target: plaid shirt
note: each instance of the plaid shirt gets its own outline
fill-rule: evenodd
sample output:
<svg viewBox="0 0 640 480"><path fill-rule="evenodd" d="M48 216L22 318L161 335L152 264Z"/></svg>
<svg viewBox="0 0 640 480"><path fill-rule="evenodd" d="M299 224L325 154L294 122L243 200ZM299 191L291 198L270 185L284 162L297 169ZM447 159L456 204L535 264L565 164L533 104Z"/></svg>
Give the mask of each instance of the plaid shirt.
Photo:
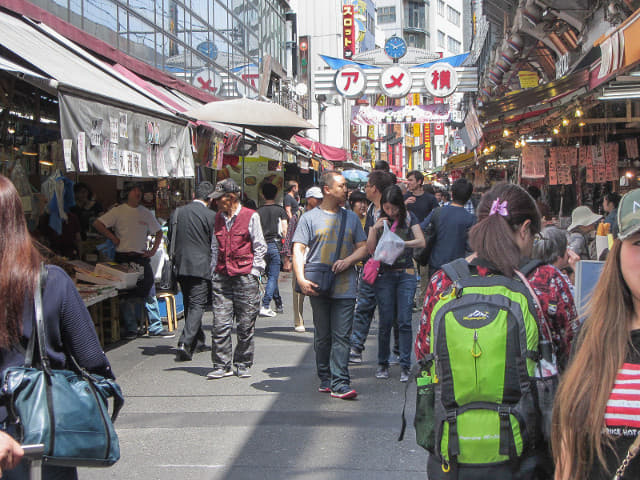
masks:
<svg viewBox="0 0 640 480"><path fill-rule="evenodd" d="M552 340L556 346L558 365L561 372L564 368L568 360L572 341L576 335L579 325L578 316L573 297L569 285L560 273L552 265L542 265L529 274L528 280L539 299L546 320L551 330ZM443 270L438 270L432 277L427 287L420 327L415 342L415 349L416 359L420 360L430 353L430 347L431 313L439 298L453 283ZM489 270L482 267L477 267L478 275L485 276L489 275Z"/></svg>

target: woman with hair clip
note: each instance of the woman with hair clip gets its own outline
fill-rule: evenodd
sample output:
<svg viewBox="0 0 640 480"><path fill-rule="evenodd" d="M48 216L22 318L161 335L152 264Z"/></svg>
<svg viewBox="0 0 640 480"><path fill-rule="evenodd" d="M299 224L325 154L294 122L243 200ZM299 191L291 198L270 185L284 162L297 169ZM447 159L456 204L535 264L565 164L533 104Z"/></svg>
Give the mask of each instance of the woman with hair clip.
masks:
<svg viewBox="0 0 640 480"><path fill-rule="evenodd" d="M3 308L0 308L0 371L4 372L7 367L24 365L24 351L32 334L34 317L33 296L41 270L43 259L34 247L26 225L20 197L10 180L0 174L0 274L0 287ZM65 369L71 362L67 353L72 354L80 366L91 372L114 379L110 365L101 347L91 318L71 278L58 266L46 265L46 280L42 291L43 313L46 335L46 348L52 369ZM43 465L42 479L68 480L77 478L76 468ZM2 472L2 479L29 479L29 466L24 462L13 470ZM7 421L7 410L0 406L0 423ZM16 434L10 427L7 433Z"/></svg>
<svg viewBox="0 0 640 480"><path fill-rule="evenodd" d="M499 184L484 194L476 211L479 220L469 231L469 242L474 254L467 259L469 273L473 276L487 277L501 275L509 279L518 278L518 270L529 264L534 238L541 228L541 219L534 199L520 186L513 184ZM429 455L427 466L429 480L449 479L462 480L507 479L530 480L537 478L535 471L541 461L531 441L526 449L523 445L519 458L509 461L510 453L506 461L482 458L482 463L472 465L461 461L453 466L447 463L451 460L451 451L439 444L436 435L435 452ZM426 291L420 328L415 340L415 352L417 361L424 361L431 357L432 348L430 337L432 325L432 312L440 300L447 299L447 292L452 291L453 281L444 270L438 270L431 278ZM490 355L486 339L479 343L478 352L471 351L466 347L458 349L468 355L473 369L473 358ZM468 435L479 435L476 449L490 448L480 443L495 445L496 439L485 431ZM497 375L495 381L506 383L506 370L504 375ZM477 320L474 316L477 312L487 310L479 306L468 321ZM527 430L534 431L537 426L526 424ZM487 400L470 398L470 403ZM469 365L466 355L460 362ZM500 277L486 282L498 283ZM432 380L442 384L445 379ZM456 338L448 341L455 345ZM535 270L527 275L531 279ZM481 350L484 344L486 354ZM525 291L523 285L519 291ZM505 286L509 287L505 278Z"/></svg>
<svg viewBox="0 0 640 480"><path fill-rule="evenodd" d="M627 193L622 199L618 209L619 238L615 240L587 308L586 317L577 341L578 348L561 382L554 405L552 443L556 469L555 480L589 479L640 479L640 458L633 458L640 443L640 208L640 188ZM623 473L623 463L628 465Z"/></svg>
<svg viewBox="0 0 640 480"><path fill-rule="evenodd" d="M405 249L392 265L382 264L374 285L379 311L380 327L378 337L378 365L376 379L389 379L390 334L394 320L397 320L399 333L400 363L401 369L400 382L407 382L409 377L411 361L412 323L412 310L417 280L412 258L413 248L422 248L426 244L417 217L412 213L407 211L401 189L396 185L391 185L384 190L380 203L382 209L381 216L369 230L367 246L371 254L373 254L381 237L384 224L387 221L393 232L405 241Z"/></svg>

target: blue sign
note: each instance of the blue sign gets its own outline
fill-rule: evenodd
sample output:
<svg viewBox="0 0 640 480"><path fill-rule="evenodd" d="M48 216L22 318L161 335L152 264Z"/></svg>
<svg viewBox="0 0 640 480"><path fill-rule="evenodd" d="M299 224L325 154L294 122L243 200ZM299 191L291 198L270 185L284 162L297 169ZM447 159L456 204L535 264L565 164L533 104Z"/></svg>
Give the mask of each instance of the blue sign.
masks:
<svg viewBox="0 0 640 480"><path fill-rule="evenodd" d="M218 53L218 49L214 42L209 41L205 41L197 45L196 49L201 53L213 60L217 59Z"/></svg>

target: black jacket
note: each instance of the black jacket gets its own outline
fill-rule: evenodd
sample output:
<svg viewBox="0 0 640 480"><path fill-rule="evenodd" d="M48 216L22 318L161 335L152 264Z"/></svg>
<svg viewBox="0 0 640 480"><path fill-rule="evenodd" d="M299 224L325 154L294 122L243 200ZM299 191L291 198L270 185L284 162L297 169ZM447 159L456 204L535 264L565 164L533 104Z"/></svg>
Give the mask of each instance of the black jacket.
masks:
<svg viewBox="0 0 640 480"><path fill-rule="evenodd" d="M178 276L192 276L207 279L211 279L211 242L214 231L215 213L197 200L177 209L177 224L175 218L176 212L172 215L168 237L170 241L174 224L176 231L174 260Z"/></svg>

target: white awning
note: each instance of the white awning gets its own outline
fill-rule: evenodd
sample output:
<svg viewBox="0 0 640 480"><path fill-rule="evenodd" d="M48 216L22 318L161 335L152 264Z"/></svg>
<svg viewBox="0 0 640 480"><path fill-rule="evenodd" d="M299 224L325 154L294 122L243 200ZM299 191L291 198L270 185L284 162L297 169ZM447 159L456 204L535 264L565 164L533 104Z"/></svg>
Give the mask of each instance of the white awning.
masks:
<svg viewBox="0 0 640 480"><path fill-rule="evenodd" d="M131 86L126 84L120 76L107 64L85 52L81 56L74 49L79 48L61 36L53 33L45 26L24 18L19 18L0 12L0 44L37 68L59 83L57 88L76 94L84 94L94 99L107 100L128 105L136 109L163 115L181 123L185 123L171 112Z"/></svg>

